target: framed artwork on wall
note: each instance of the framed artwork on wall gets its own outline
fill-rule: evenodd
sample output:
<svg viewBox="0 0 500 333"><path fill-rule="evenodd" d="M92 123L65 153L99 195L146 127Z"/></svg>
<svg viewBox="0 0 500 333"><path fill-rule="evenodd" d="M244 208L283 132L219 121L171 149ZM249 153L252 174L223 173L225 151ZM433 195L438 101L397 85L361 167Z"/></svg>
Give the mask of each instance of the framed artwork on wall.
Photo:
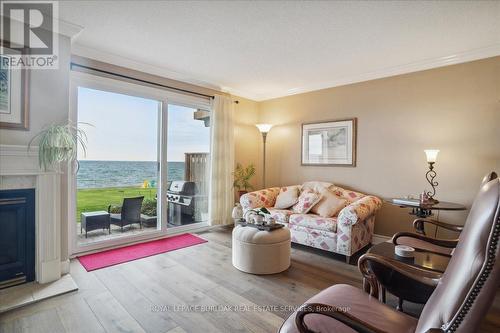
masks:
<svg viewBox="0 0 500 333"><path fill-rule="evenodd" d="M349 119L315 123L310 123L302 124L302 165L342 166L356 166L356 154L357 118Z"/></svg>
<svg viewBox="0 0 500 333"><path fill-rule="evenodd" d="M9 129L29 130L29 107L29 96L28 92L29 86L29 75L27 70L23 69L13 69L6 65L10 56L3 53L0 57L0 128Z"/></svg>

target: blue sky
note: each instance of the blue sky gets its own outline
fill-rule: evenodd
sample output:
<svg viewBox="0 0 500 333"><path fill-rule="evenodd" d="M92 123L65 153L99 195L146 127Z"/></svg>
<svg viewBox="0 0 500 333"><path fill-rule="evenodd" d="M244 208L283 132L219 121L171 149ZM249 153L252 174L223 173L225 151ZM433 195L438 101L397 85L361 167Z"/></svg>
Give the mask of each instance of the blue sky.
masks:
<svg viewBox="0 0 500 333"><path fill-rule="evenodd" d="M86 157L79 148L78 159L86 160L157 161L158 135L158 102L154 100L79 87L78 94L78 121L94 125L92 126L80 124L80 128L84 129L88 137ZM209 152L210 129L204 126L203 121L193 120L193 113L195 109L174 105L168 105L168 134L167 161L184 161L184 152Z"/></svg>

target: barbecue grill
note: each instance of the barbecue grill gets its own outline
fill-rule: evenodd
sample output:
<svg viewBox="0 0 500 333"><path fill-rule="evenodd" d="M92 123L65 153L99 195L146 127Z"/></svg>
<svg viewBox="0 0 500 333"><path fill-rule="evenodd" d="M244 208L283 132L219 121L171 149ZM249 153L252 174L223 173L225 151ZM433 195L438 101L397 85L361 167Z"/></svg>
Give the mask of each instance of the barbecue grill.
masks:
<svg viewBox="0 0 500 333"><path fill-rule="evenodd" d="M189 181L172 181L167 191L168 213L168 223L175 225L189 224L190 223L197 222L197 212L201 209L200 204L204 196L198 195L198 189L195 182Z"/></svg>

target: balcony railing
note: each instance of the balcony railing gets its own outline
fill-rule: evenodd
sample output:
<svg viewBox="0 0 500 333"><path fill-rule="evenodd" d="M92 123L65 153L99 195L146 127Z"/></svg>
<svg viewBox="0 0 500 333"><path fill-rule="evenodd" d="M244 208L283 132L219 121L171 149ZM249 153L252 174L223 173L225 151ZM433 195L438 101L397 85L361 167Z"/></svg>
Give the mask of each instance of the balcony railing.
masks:
<svg viewBox="0 0 500 333"><path fill-rule="evenodd" d="M185 181L191 181L195 182L198 186L199 194L205 195L208 194L209 164L209 153L185 153Z"/></svg>

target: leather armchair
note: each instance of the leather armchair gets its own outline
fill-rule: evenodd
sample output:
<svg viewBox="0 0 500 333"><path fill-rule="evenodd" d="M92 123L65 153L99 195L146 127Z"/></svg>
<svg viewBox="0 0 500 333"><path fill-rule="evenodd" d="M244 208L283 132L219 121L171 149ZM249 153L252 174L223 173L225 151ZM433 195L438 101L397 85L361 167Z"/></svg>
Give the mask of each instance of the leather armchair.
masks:
<svg viewBox="0 0 500 333"><path fill-rule="evenodd" d="M425 224L431 224L435 226L437 228L442 228L460 233L463 229L463 226L456 225L443 222L432 219L426 218L418 218L413 221L413 226L416 232L421 234L426 235L425 230Z"/></svg>
<svg viewBox="0 0 500 333"><path fill-rule="evenodd" d="M451 256L458 243L459 239L447 239L435 238L420 234L409 232L399 232L392 236L392 240L393 244L398 245L405 245L442 254Z"/></svg>
<svg viewBox="0 0 500 333"><path fill-rule="evenodd" d="M462 232L464 227L443 222L431 219L425 219L419 218L414 220L413 225L417 233L405 232L398 232L393 236L392 241L395 245L405 245L435 252L447 255L451 255L458 243L458 239L443 239L430 237L425 234L425 225L429 224L433 225L437 228L442 228L460 233ZM499 179L496 172L490 172L482 180L480 188L495 179Z"/></svg>
<svg viewBox="0 0 500 333"><path fill-rule="evenodd" d="M500 284L500 179L494 179L481 188L472 206L456 249L445 272L441 275L435 275L428 271L414 268L390 259L367 255L360 258L360 268L371 289L371 295L349 285L335 285L315 295L289 317L280 328L279 333L338 332L342 333L365 332L433 333L442 332L450 332L461 333L476 332L492 301ZM412 277L436 287L429 300L424 307L419 320L395 310L379 301L376 297L377 287L372 273L367 263L371 261L385 265L408 277Z"/></svg>

